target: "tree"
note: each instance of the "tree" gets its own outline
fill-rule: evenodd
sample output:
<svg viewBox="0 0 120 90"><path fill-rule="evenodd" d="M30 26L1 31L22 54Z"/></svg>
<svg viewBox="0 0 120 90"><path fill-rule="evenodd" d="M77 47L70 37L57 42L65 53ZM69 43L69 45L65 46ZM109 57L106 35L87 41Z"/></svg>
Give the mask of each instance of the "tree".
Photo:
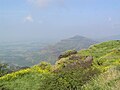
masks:
<svg viewBox="0 0 120 90"><path fill-rule="evenodd" d="M0 63L0 77L4 75L8 72L8 64L4 64Z"/></svg>

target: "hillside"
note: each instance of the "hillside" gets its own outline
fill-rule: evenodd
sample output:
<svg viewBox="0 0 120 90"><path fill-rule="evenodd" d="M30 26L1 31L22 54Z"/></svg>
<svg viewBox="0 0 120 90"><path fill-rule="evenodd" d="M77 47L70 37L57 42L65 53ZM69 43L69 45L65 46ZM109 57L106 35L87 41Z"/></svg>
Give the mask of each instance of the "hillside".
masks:
<svg viewBox="0 0 120 90"><path fill-rule="evenodd" d="M67 51L60 55L61 56L57 62L53 65L49 64L50 63L43 62L30 68L21 70L10 74L8 74L2 77L0 77L0 86L1 90L120 90L119 83L120 85L120 41L118 40L114 41L105 42L91 46L87 49L79 50L81 51L77 52L71 50Z"/></svg>

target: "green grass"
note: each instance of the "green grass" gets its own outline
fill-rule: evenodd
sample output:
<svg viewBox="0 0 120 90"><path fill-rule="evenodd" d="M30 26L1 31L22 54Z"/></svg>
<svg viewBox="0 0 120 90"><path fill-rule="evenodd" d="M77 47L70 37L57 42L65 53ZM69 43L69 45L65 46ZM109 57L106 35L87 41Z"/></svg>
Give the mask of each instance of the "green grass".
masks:
<svg viewBox="0 0 120 90"><path fill-rule="evenodd" d="M38 66L34 66L34 67L28 69L22 70L19 71L11 74L8 74L0 78L0 87L1 89L5 88L5 90L8 90L6 89L11 90L38 90L42 84L42 81L47 78L47 77L51 75L49 71L45 70L43 70L39 67Z"/></svg>
<svg viewBox="0 0 120 90"><path fill-rule="evenodd" d="M120 71L115 69L116 68L112 68L110 69L106 72L103 73L97 77L94 78L89 82L83 86L82 87L83 90L120 90L120 86L119 88L120 82Z"/></svg>

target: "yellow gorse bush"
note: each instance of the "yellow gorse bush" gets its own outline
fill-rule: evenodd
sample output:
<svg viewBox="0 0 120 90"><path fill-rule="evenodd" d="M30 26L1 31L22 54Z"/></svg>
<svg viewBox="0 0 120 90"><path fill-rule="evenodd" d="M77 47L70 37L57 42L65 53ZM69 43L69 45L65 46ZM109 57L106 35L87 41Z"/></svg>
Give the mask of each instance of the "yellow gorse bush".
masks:
<svg viewBox="0 0 120 90"><path fill-rule="evenodd" d="M16 78L17 76L21 76L30 72L32 70L30 69L24 69L26 70L22 70L15 72L14 72L10 74L8 74L2 77L0 77L0 80L8 80Z"/></svg>
<svg viewBox="0 0 120 90"><path fill-rule="evenodd" d="M34 67L22 70L15 72L14 72L10 74L8 74L2 77L0 77L0 80L9 80L17 78L18 76L21 77L26 74L33 73L44 73L42 74L47 73L51 73L47 70L43 70L39 67L38 66L34 66Z"/></svg>

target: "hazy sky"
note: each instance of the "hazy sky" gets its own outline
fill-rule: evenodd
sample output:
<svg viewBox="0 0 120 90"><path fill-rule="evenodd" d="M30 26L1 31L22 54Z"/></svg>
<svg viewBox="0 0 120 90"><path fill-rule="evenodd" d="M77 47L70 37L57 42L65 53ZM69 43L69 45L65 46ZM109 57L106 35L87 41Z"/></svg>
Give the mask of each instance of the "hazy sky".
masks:
<svg viewBox="0 0 120 90"><path fill-rule="evenodd" d="M48 39L63 38L70 37L76 35L80 35L89 37L93 38L97 38L114 35L116 34L120 34L120 0L0 0L0 40L19 40L40 39Z"/></svg>

